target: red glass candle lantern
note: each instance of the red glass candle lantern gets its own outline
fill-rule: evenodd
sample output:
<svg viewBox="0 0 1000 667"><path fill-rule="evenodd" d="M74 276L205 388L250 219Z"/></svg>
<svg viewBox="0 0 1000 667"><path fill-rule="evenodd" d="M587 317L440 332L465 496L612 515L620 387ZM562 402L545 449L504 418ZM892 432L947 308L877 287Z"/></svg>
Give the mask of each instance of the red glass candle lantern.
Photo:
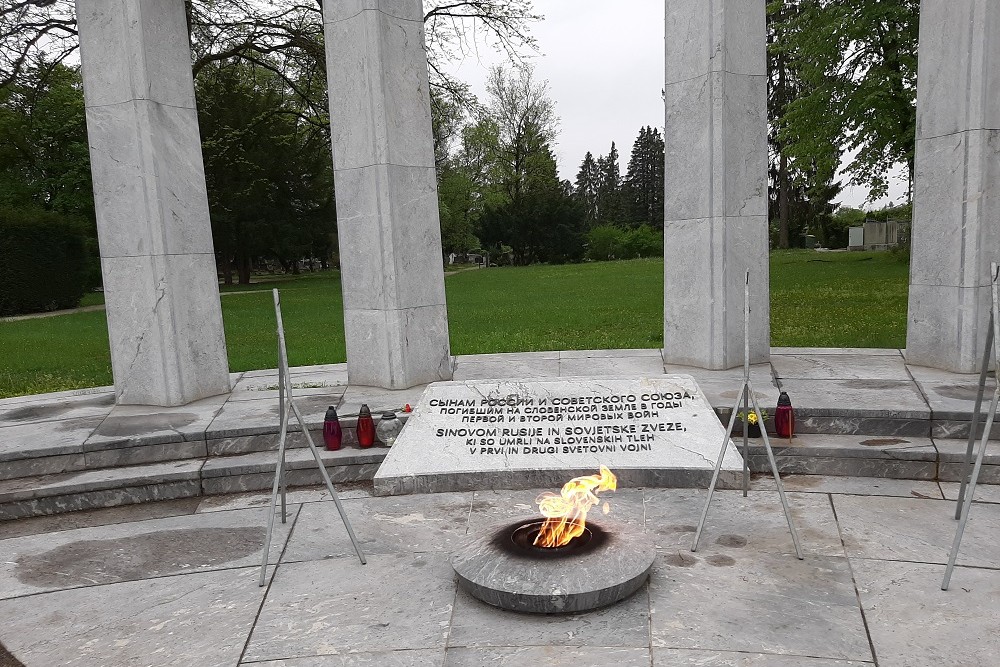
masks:
<svg viewBox="0 0 1000 667"><path fill-rule="evenodd" d="M791 439L794 431L794 412L788 394L783 391L779 394L775 415L775 429L778 436L781 437Z"/></svg>
<svg viewBox="0 0 1000 667"><path fill-rule="evenodd" d="M327 411L324 420L323 437L327 450L334 451L341 449L342 443L342 430L336 410L334 406L330 406Z"/></svg>
<svg viewBox="0 0 1000 667"><path fill-rule="evenodd" d="M357 435L359 446L363 448L371 447L374 443L376 434L375 429L375 425L369 408L367 404L362 404L357 420Z"/></svg>

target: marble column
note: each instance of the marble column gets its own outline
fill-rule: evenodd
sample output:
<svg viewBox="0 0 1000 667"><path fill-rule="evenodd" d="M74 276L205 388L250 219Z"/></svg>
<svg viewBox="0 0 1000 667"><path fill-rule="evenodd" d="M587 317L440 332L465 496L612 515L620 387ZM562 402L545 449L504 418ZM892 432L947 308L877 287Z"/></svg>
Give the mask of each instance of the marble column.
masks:
<svg viewBox="0 0 1000 667"><path fill-rule="evenodd" d="M741 365L744 360L744 326L743 303L746 270L751 272L750 354L752 363L767 361L770 352L767 205L767 152L765 0L666 0L665 135L664 362L721 370Z"/></svg>
<svg viewBox="0 0 1000 667"><path fill-rule="evenodd" d="M228 364L219 297L183 0L76 0L87 120L112 363L118 403L172 406L229 391Z"/></svg>
<svg viewBox="0 0 1000 667"><path fill-rule="evenodd" d="M451 378L453 369L446 308L426 55L423 44L422 0L324 0L324 14L334 167L348 368L350 383L396 389Z"/></svg>
<svg viewBox="0 0 1000 667"><path fill-rule="evenodd" d="M990 308L989 262L1000 261L1000 5L994 0L922 0L920 10L920 43L918 69L917 124L906 359L910 363L964 373L977 372L983 351Z"/></svg>

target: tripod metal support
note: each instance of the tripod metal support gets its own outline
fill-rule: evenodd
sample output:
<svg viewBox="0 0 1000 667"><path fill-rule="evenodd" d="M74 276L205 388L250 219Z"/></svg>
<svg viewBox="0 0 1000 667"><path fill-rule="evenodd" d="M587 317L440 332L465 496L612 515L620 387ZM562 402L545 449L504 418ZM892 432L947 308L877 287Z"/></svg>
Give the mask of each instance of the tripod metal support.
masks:
<svg viewBox="0 0 1000 667"><path fill-rule="evenodd" d="M959 521L942 584L942 591L948 589L969 517L972 503L990 435L1000 401L1000 381L995 386L974 466L970 477L965 475L972 452L991 353L995 362L994 370L1000 365L1000 336L997 329L1000 324L1000 292L998 292L998 280L1000 280L1000 267L995 263L991 263L991 290L992 302L990 324L981 372L979 389L970 432L965 464L963 468L963 479L958 502L958 516Z"/></svg>
<svg viewBox="0 0 1000 667"><path fill-rule="evenodd" d="M960 520L966 491L970 477L970 466L972 462L974 450L974 445L976 441L980 416L994 339L994 316L991 308L989 324L979 380L977 395L971 421L966 453L962 470L962 479L956 505L955 519Z"/></svg>
<svg viewBox="0 0 1000 667"><path fill-rule="evenodd" d="M265 586L267 564L272 535L276 507L280 489L281 501L282 524L286 522L286 494L287 482L285 466L286 456L286 445L290 416L294 415L305 437L325 485L334 502L361 563L366 565L366 560L347 516L304 419L293 399L278 289L274 289L273 294L277 324L278 346L279 398L281 421L279 440L279 455L272 490L271 500L268 506L268 520L260 573L259 586Z"/></svg>
<svg viewBox="0 0 1000 667"><path fill-rule="evenodd" d="M762 426L761 430L769 462L786 518L794 546L796 557L801 561L804 557L802 552L798 534L793 521L783 486L766 430L763 426L763 417L750 380L749 347L749 277L751 273L747 270L744 294L744 319L745 323L744 350L745 354L743 383L733 407L718 459L714 469L706 501L693 540L691 552L697 551L701 535L705 525L727 447L733 432L738 411L741 403L745 405L743 490L744 496L748 495L748 462L749 454L746 423L749 419L748 407L751 403L758 422Z"/></svg>

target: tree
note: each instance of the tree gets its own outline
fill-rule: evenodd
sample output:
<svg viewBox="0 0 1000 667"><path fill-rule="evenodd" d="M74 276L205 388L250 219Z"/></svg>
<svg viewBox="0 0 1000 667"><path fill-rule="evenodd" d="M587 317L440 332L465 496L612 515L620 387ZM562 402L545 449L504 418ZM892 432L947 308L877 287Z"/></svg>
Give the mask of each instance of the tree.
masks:
<svg viewBox="0 0 1000 667"><path fill-rule="evenodd" d="M257 0L185 0L193 54L193 68L196 75L211 62L240 59L271 70L301 99L301 104L319 123L325 116L325 50L323 44L322 0L304 0L300 2L261 2ZM481 40L504 51L513 60L519 63L522 52L537 48L529 26L542 17L534 13L532 0L432 0L425 5L426 44L432 85L445 95L469 103L468 88L448 75L443 66L446 61L474 52ZM47 62L60 63L73 54L78 47L74 0L54 0L39 7L34 0L8 0L0 9L0 87L12 82L43 55Z"/></svg>
<svg viewBox="0 0 1000 667"><path fill-rule="evenodd" d="M249 282L254 259L265 256L278 260L287 271L298 272L298 260L303 257L318 257L325 262L332 250L332 237L335 214L334 209L332 169L325 132L302 120L296 99L290 96L281 79L268 70L241 60L215 62L205 68L198 80L199 116L215 246L224 278L229 282L234 261L241 285Z"/></svg>
<svg viewBox="0 0 1000 667"><path fill-rule="evenodd" d="M657 128L648 126L641 129L633 146L625 178L622 185L621 198L625 216L630 224L646 224L655 229L662 229L664 217L664 168L665 162L664 141Z"/></svg>
<svg viewBox="0 0 1000 667"><path fill-rule="evenodd" d="M613 224L619 222L622 212L621 199L620 195L621 181L618 151L613 141L608 156L600 156L597 161L598 176L597 201L597 217L601 224Z"/></svg>
<svg viewBox="0 0 1000 667"><path fill-rule="evenodd" d="M840 162L841 148L857 154L846 168L853 184L870 187L872 201L887 194L889 170L899 164L905 165L912 180L915 139L915 109L919 0L802 0L790 11L783 11L775 24L777 48L803 85L800 91L788 103L780 119L779 139L788 158L813 167L820 183L832 182ZM783 3L772 3L772 10L780 10Z"/></svg>
<svg viewBox="0 0 1000 667"><path fill-rule="evenodd" d="M576 196L584 208L587 223L588 227L594 226L597 219L597 193L599 178L597 164L593 157L592 153L588 151L582 163L574 185Z"/></svg>
<svg viewBox="0 0 1000 667"><path fill-rule="evenodd" d="M42 62L26 69L21 80L0 88L0 204L16 207L31 206L59 213L81 221L87 221L95 234L93 195L91 181L83 96L78 67Z"/></svg>
<svg viewBox="0 0 1000 667"><path fill-rule="evenodd" d="M499 66L492 68L487 81L488 102L478 110L479 124L494 124L496 133L491 156L493 185L499 187L511 202L519 203L524 193L530 160L536 155L546 152L556 136L557 121L553 103L548 96L547 82L536 80L532 66L525 65L515 67L509 71Z"/></svg>

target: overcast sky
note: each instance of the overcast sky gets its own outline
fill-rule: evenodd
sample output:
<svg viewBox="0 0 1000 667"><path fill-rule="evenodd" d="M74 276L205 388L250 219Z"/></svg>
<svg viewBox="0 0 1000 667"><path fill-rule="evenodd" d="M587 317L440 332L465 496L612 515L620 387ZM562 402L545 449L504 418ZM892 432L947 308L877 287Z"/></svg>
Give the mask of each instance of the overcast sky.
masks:
<svg viewBox="0 0 1000 667"><path fill-rule="evenodd" d="M591 151L596 156L608 153L612 140L617 145L622 173L626 170L632 145L641 127L649 125L663 129L664 113L662 100L664 45L664 0L629 0L616 4L601 0L533 0L536 12L546 17L532 28L541 52L532 59L539 78L547 80L560 122L560 132L555 150L561 177L573 181L586 152ZM490 66L504 61L504 57L482 45L478 52L453 65L452 70L460 79L470 84L478 97L485 99L485 78ZM865 189L855 188L843 191L839 201L852 206L861 206L868 193ZM897 183L890 194L898 200L905 192L905 184Z"/></svg>

